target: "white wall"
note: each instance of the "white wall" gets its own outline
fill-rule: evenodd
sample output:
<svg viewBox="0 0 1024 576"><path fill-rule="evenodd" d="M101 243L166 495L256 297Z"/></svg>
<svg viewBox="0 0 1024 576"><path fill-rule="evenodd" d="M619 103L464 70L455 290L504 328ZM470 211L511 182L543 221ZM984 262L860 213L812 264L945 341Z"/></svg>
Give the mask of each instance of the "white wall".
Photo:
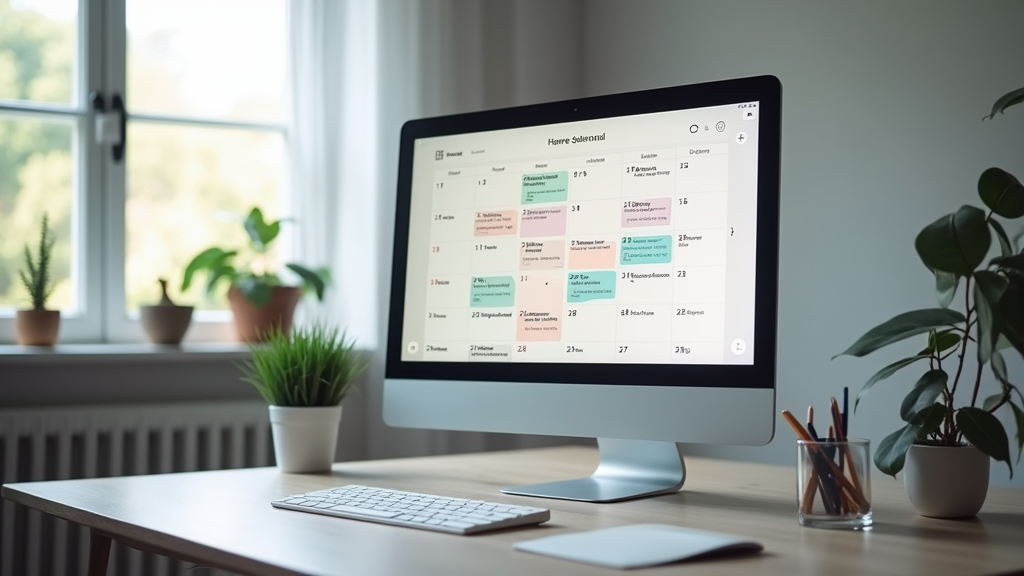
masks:
<svg viewBox="0 0 1024 576"><path fill-rule="evenodd" d="M811 402L824 409L828 398L850 385L852 396L875 370L920 348L920 341L860 359L830 358L871 327L902 311L935 306L930 276L913 250L913 239L922 227L965 203L977 204L976 179L985 168L997 165L1024 179L1024 105L991 122L980 120L998 96L1024 85L1024 2L928 0L836 2L803 1L634 1L592 0L585 4L584 49L586 94L600 94L753 75L775 74L783 83L782 221L779 320L778 406L801 414ZM874 388L851 421L851 433L878 441L899 426L898 404L919 374L910 369ZM775 441L763 448L697 448L699 453L787 464L794 460L793 434L779 417ZM993 465L993 483L1024 487L1024 470L1010 482L1005 464ZM1010 365L1011 379L1024 385L1024 368L1018 355ZM1019 220L1008 228L1018 230L1024 222Z"/></svg>

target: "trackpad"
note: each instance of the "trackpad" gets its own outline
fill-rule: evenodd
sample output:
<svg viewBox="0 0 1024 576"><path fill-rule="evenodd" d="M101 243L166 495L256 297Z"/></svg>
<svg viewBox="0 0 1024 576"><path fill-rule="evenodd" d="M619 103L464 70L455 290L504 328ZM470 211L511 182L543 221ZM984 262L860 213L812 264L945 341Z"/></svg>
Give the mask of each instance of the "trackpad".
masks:
<svg viewBox="0 0 1024 576"><path fill-rule="evenodd" d="M642 524L603 529L579 533L558 535L516 543L513 547L518 550L586 563L622 569L645 567L723 553L756 553L764 550L762 545L749 539L733 535L660 524Z"/></svg>

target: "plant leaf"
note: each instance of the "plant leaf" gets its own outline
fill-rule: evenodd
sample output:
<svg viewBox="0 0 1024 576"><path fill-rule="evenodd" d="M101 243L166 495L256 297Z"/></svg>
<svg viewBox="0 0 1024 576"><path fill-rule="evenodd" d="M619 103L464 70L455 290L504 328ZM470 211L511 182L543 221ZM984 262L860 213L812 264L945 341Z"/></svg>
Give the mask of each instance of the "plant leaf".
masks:
<svg viewBox="0 0 1024 576"><path fill-rule="evenodd" d="M1000 97L993 105L991 112L988 116L983 117L983 119L993 119L996 113L1003 113L1008 108L1014 105L1024 102L1024 87L1016 89Z"/></svg>
<svg viewBox="0 0 1024 576"><path fill-rule="evenodd" d="M1016 255L994 257L990 262L990 265L996 265L1005 271L1009 271L1024 274L1024 254L1020 254Z"/></svg>
<svg viewBox="0 0 1024 576"><path fill-rule="evenodd" d="M921 377L903 401L900 410L900 416L906 422L910 423L915 416L922 410L935 404L936 400L945 388L948 380L948 375L942 369L935 369L927 372Z"/></svg>
<svg viewBox="0 0 1024 576"><path fill-rule="evenodd" d="M997 341L996 350L999 351L1009 348L1013 347L1013 345L1007 338L1004 334L1000 334Z"/></svg>
<svg viewBox="0 0 1024 576"><path fill-rule="evenodd" d="M1013 246L1005 230L1000 222L990 217L987 221L995 233L1000 247L1001 256L1008 256L1014 254Z"/></svg>
<svg viewBox="0 0 1024 576"><path fill-rule="evenodd" d="M979 450L998 461L1005 461L1010 469L1011 477L1013 472L1009 457L1009 447L1007 435L1000 421L993 415L982 409L974 407L963 407L957 411L956 421L958 428L966 440Z"/></svg>
<svg viewBox="0 0 1024 576"><path fill-rule="evenodd" d="M979 178L978 186L979 196L988 208L997 215L1007 218L1014 219L1024 216L1024 186L1011 174L999 168L992 167L984 171Z"/></svg>
<svg viewBox="0 0 1024 576"><path fill-rule="evenodd" d="M874 457L874 461L877 468L884 473L894 477L904 468L906 452L916 439L920 430L919 426L908 424L902 428L884 438L879 444Z"/></svg>
<svg viewBox="0 0 1024 576"><path fill-rule="evenodd" d="M259 278L253 275L247 275L235 282L235 283L245 298L260 308L269 301L272 290L271 286L264 282Z"/></svg>
<svg viewBox="0 0 1024 576"><path fill-rule="evenodd" d="M998 350L993 352L990 363L994 374L1001 384L1009 385L1008 374L1004 359Z"/></svg>
<svg viewBox="0 0 1024 576"><path fill-rule="evenodd" d="M1000 302L1007 289L1009 283L1006 278L992 271L983 270L975 273L975 284L974 297L978 318L977 330L978 336L978 361L982 364L988 362L996 348L996 344L999 334L1002 330L1002 320L1000 314Z"/></svg>
<svg viewBox="0 0 1024 576"><path fill-rule="evenodd" d="M889 377L901 369L929 356L926 354L919 355L903 359L886 366L870 378L861 389L858 393L855 399L855 403L854 414L859 406L859 402L876 383Z"/></svg>
<svg viewBox="0 0 1024 576"><path fill-rule="evenodd" d="M325 285L324 279L315 272L298 264L290 263L285 266L290 269L302 278L305 284L312 287L315 290L318 300L322 302L324 297Z"/></svg>
<svg viewBox="0 0 1024 576"><path fill-rule="evenodd" d="M1024 411L1014 403L1013 404L1012 399L1009 403L1015 418L1017 429L1016 437L1018 444L1018 464L1020 461L1021 455L1024 450Z"/></svg>
<svg viewBox="0 0 1024 576"><path fill-rule="evenodd" d="M195 257L188 265L185 271L181 288L182 293L190 287L194 274L201 270L211 271L223 265L226 260L236 255L237 251L225 251L220 248L214 247L203 251Z"/></svg>
<svg viewBox="0 0 1024 576"><path fill-rule="evenodd" d="M951 348L959 344L962 339L959 334L948 330L945 330L935 333L934 339L930 333L929 340L929 345L918 354L926 357L933 352L942 352Z"/></svg>
<svg viewBox="0 0 1024 576"><path fill-rule="evenodd" d="M234 267L224 264L209 271L207 280L206 293L209 297L215 294L218 284L223 280L233 281L238 274Z"/></svg>
<svg viewBox="0 0 1024 576"><path fill-rule="evenodd" d="M965 321L963 314L957 311L944 308L932 308L912 311L900 314L868 331L846 350L832 358L844 355L861 357L888 345L931 330L955 325Z"/></svg>
<svg viewBox="0 0 1024 576"><path fill-rule="evenodd" d="M1015 276L1009 279L1009 284L1000 301L1000 308L1002 319L1001 330L1006 339L1024 356L1024 277Z"/></svg>
<svg viewBox="0 0 1024 576"><path fill-rule="evenodd" d="M985 212L973 206L963 206L955 213L942 217L923 229L916 238L915 246L920 257L924 264L931 269L949 272L963 276L970 276L987 255L991 241L991 236L986 220Z"/></svg>
<svg viewBox="0 0 1024 576"><path fill-rule="evenodd" d="M989 396L983 402L982 409L987 412L991 412L994 407L999 404L1003 397L1003 393L1000 393Z"/></svg>
<svg viewBox="0 0 1024 576"><path fill-rule="evenodd" d="M936 285L936 290L939 306L943 308L948 308L954 297L957 290L960 277L952 273L939 270L934 270Z"/></svg>
<svg viewBox="0 0 1024 576"><path fill-rule="evenodd" d="M946 413L946 407L940 403L936 403L920 410L914 417L910 419L909 424L919 427L917 438L919 440L925 439L927 435L938 429L945 419Z"/></svg>
<svg viewBox="0 0 1024 576"><path fill-rule="evenodd" d="M265 221L262 213L259 208L253 208L245 220L244 225L246 231L256 250L261 253L265 252L268 246L278 235L280 231L280 221L269 223Z"/></svg>

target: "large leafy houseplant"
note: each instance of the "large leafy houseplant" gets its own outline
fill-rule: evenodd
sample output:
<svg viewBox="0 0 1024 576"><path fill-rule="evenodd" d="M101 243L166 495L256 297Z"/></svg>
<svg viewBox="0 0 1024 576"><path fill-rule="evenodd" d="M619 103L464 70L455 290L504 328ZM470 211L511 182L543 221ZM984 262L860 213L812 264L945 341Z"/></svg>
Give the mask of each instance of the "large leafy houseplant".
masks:
<svg viewBox="0 0 1024 576"><path fill-rule="evenodd" d="M987 210L967 205L925 227L916 237L915 246L922 261L934 274L939 307L902 313L867 332L841 354L860 357L910 337L927 335L927 344L919 353L888 365L871 377L857 395L855 406L874 385L908 366L924 363L928 367L901 404L900 415L906 425L882 440L875 453L875 465L883 472L894 476L903 469L907 451L915 441L943 446L959 446L965 442L1012 469L1008 433L994 413L1009 409L1015 419L1018 462L1024 445L1024 394L1010 381L1003 353L1013 349L1024 357L1024 253L1017 245L1020 235L1012 239L996 216L1012 220L1024 217L1024 188L1014 176L997 167L983 171L978 182L978 193ZM987 119L1024 100L1024 87L997 99ZM999 391L983 398L979 395L986 366L994 376ZM977 366L964 372L969 348L974 348ZM994 235L999 246L999 255L986 261ZM957 392L970 392L970 402L958 402ZM962 301L963 311L950 308L955 299Z"/></svg>
<svg viewBox="0 0 1024 576"><path fill-rule="evenodd" d="M212 296L222 282L227 281L229 285L238 289L245 298L257 306L263 306L270 299L273 287L283 285L282 280L269 264L268 254L269 246L277 238L283 221L266 222L260 208L253 208L242 223L249 240L249 257L241 261L240 250L226 250L220 247L211 247L196 255L185 270L181 290L188 290L196 273L203 271L206 275L206 293ZM286 263L286 267L301 278L303 292L313 291L322 302L328 276L327 269L314 270L296 263Z"/></svg>

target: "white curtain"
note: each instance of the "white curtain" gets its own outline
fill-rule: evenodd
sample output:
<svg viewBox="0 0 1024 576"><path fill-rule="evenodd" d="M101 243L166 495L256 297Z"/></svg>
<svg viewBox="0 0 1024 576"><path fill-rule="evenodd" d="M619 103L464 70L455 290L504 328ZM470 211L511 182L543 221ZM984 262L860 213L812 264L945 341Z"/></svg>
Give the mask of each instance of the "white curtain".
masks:
<svg viewBox="0 0 1024 576"><path fill-rule="evenodd" d="M321 317L347 329L375 357L356 397L345 400L340 453L343 458L373 458L519 447L564 441L537 437L390 429L380 420L384 341L386 335L399 131L407 119L576 97L582 93L582 0L292 0L290 11L292 95L289 147L291 166L291 210L296 220L284 242L289 256L313 266L329 265L335 280L324 305L304 302L299 320Z"/></svg>

